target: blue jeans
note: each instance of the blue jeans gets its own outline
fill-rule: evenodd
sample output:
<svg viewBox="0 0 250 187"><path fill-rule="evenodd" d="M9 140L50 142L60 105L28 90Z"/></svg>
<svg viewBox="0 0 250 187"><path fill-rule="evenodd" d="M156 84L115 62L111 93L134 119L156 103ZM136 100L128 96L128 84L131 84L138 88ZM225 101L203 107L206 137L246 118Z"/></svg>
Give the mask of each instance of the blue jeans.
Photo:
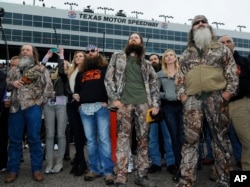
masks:
<svg viewBox="0 0 250 187"><path fill-rule="evenodd" d="M232 147L235 160L237 162L241 160L241 156L242 152L241 143L239 141L238 137L232 124L230 124L229 131L229 136L230 142ZM205 130L205 138L206 144L207 154L205 158L213 159L212 147L211 140L212 142L211 132L210 128L209 128L206 123L204 126Z"/></svg>
<svg viewBox="0 0 250 187"><path fill-rule="evenodd" d="M103 173L105 175L114 173L113 172L113 170L114 164L112 160L111 148L110 131L110 115L109 111L106 107L102 107L92 115L86 115L81 109L79 110L83 125L85 134L87 141L88 158L89 167L90 171L91 171L97 174L101 174Z"/></svg>
<svg viewBox="0 0 250 187"><path fill-rule="evenodd" d="M40 134L41 128L42 111L40 106L36 105L23 110L19 109L16 113L9 113L8 131L9 139L8 155L9 161L8 159L7 169L9 172L18 173L20 168L20 163L22 151L22 139L25 126L27 126L27 136L29 144L30 150L31 168L33 172L37 171L41 171L42 167L43 155L43 150L41 144Z"/></svg>
<svg viewBox="0 0 250 187"><path fill-rule="evenodd" d="M170 136L172 140L172 145L175 157L175 161L177 166L179 166L181 161L181 151L183 143L184 136L183 127L183 108L181 103L177 104L173 104L175 105L168 104L162 107L168 130L169 130Z"/></svg>
<svg viewBox="0 0 250 187"><path fill-rule="evenodd" d="M166 163L167 163L167 166L176 164L175 163L175 158L172 146L172 143L171 138L165 121L164 119L159 122L154 122L150 123L149 140L149 155L152 162L152 164L156 165L161 166L161 154L159 148L159 127L162 134L164 146Z"/></svg>
<svg viewBox="0 0 250 187"><path fill-rule="evenodd" d="M229 137L233 151L234 157L236 162L240 161L241 160L242 150L241 144L239 140L234 127L233 124L230 124L229 131Z"/></svg>

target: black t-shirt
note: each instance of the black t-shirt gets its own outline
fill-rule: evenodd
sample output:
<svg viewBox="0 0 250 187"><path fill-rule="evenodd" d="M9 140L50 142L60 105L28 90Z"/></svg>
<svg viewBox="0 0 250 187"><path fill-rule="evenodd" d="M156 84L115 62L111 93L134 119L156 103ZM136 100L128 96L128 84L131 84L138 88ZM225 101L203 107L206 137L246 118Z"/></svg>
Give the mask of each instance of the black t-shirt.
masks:
<svg viewBox="0 0 250 187"><path fill-rule="evenodd" d="M99 68L95 69L89 70L85 72L79 72L76 78L75 91L77 93L80 95L80 103L87 103L104 102L108 102L108 98L106 90L104 83L104 80L106 72L106 68Z"/></svg>

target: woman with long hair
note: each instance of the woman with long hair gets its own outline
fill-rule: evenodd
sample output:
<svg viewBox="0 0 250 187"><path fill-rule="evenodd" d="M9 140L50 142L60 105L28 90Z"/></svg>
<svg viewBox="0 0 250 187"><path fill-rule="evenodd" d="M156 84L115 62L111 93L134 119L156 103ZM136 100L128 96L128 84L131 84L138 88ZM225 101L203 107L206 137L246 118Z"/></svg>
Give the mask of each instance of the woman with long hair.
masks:
<svg viewBox="0 0 250 187"><path fill-rule="evenodd" d="M179 64L177 56L174 50L169 49L164 52L162 59L162 70L157 73L160 84L162 88L160 92L161 100L161 106L172 141L172 145L175 157L176 170L173 172L174 176L173 175L173 180L177 181L179 178L179 169L181 158L181 151L183 139L183 133L182 110L182 106L181 102L177 100L177 97L175 89L175 76L179 68Z"/></svg>
<svg viewBox="0 0 250 187"><path fill-rule="evenodd" d="M65 72L68 76L68 96L67 111L69 123L73 133L75 146L76 154L75 152L75 157L73 161L73 166L70 172L70 173L76 175L74 176L79 176L84 175L82 174L88 170L88 169L84 155L84 151L85 139L84 131L79 112L78 110L79 104L76 100L73 99L76 75L77 75L79 71L79 67L83 64L86 57L86 55L84 51L76 51L74 54L73 59L71 64L64 62L64 70Z"/></svg>

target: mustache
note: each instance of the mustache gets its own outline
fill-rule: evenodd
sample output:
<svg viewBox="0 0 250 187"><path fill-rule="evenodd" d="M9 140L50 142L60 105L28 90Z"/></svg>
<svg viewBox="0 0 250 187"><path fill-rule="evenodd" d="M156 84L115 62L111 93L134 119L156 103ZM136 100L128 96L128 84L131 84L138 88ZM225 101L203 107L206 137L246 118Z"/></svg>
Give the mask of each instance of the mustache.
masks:
<svg viewBox="0 0 250 187"><path fill-rule="evenodd" d="M141 44L132 44L134 43L127 45L125 49L126 56L127 55L128 55L133 52L139 56L143 55L144 51L144 46Z"/></svg>
<svg viewBox="0 0 250 187"><path fill-rule="evenodd" d="M209 45L212 39L212 34L208 27L204 27L204 28L197 29L194 33L194 38L193 38L195 43L197 47L202 48L207 48Z"/></svg>

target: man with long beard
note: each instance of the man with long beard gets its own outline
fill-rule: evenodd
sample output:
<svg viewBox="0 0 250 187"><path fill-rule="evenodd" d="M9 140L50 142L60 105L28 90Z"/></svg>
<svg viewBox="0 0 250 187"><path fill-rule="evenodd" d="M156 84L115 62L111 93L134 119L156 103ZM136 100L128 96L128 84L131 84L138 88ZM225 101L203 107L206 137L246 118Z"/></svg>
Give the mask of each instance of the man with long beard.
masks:
<svg viewBox="0 0 250 187"><path fill-rule="evenodd" d="M116 179L115 181L116 187L124 187L128 179L128 154L130 147L131 126L133 118L136 132L137 146L137 156L135 160L135 184L144 187L155 187L156 185L147 178L147 168L149 167L148 154L148 139L149 125L146 121L146 114L149 108L152 108L152 114L155 115L159 112L159 105L160 97L157 79L157 76L151 64L144 58L145 52L142 36L138 33L132 33L129 37L128 43L123 52L114 53L110 61L105 78L105 84L110 102L111 106L117 108L117 142L116 155L117 161L115 167Z"/></svg>
<svg viewBox="0 0 250 187"><path fill-rule="evenodd" d="M75 89L75 93L73 96L73 98L81 103L79 110L87 142L89 172L84 176L85 181L93 181L97 177L103 174L106 185L110 185L114 184L113 169L113 164L111 151L110 128L110 118L109 109L107 108L108 98L104 83L104 79L108 63L104 57L98 52L98 48L93 45L89 45L86 49L87 56L84 61L79 70L79 72L76 78Z"/></svg>
<svg viewBox="0 0 250 187"><path fill-rule="evenodd" d="M7 90L11 91L9 120L8 123L8 132L9 140L7 169L8 173L5 178L5 183L10 183L15 181L19 173L22 150L22 137L26 126L27 130L27 134L30 150L32 176L34 180L39 182L43 180L43 175L41 171L43 158L43 150L41 146L40 134L42 122L42 109L41 105L45 103L52 95L53 87L48 70L44 66L39 64L38 53L37 49L34 46L26 44L21 47L20 56L20 61L18 66L10 70L7 75Z"/></svg>
<svg viewBox="0 0 250 187"><path fill-rule="evenodd" d="M180 182L175 186L180 187L192 187L196 179L196 171L198 159L198 148L199 138L202 126L203 117L206 117L208 125L211 130L213 141L213 149L215 161L215 167L219 178L215 186L224 187L229 187L229 172L231 169L231 164L230 155L227 144L229 127L228 102L231 97L235 95L238 85L237 67L231 52L228 48L217 42L215 37L206 17L202 15L197 15L192 21L192 29L190 30L188 47L183 53L180 58L180 68L176 77L176 88L178 100L179 98L184 106L183 116L184 128L184 143L182 149L182 159L180 168L181 172L181 177Z"/></svg>

